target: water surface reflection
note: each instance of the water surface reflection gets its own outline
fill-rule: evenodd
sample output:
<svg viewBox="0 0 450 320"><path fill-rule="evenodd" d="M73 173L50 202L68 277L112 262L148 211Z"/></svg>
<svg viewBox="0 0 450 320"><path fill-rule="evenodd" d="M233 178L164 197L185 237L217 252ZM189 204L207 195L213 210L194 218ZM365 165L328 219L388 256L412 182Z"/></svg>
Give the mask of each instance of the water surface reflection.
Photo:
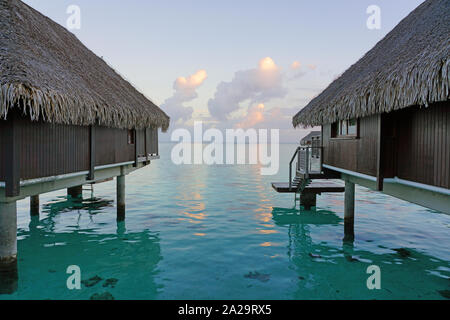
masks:
<svg viewBox="0 0 450 320"><path fill-rule="evenodd" d="M162 258L161 254L159 234L148 230L143 230L139 232L127 232L125 222L116 222L115 233L98 233L95 222L91 228L83 226L76 222L86 217L93 223L96 215L102 213L102 209L112 206L112 200L96 198L83 200L59 198L43 206L46 216L41 220L37 217L31 217L28 230L19 229L18 236L19 240L18 245L19 256L18 267L19 280L17 293L1 297L11 299L89 299L93 297L108 298L112 297L125 299L132 296L138 299L154 299L158 291L158 286L153 279L158 272L156 267ZM76 265L80 267L83 283L81 290L69 290L66 285L67 277L66 270L69 265ZM61 215L69 215L65 219L75 222L67 224L63 229L54 227Z"/></svg>
<svg viewBox="0 0 450 320"><path fill-rule="evenodd" d="M297 288L294 294L295 299L399 299L447 298L449 284L449 269L442 267L446 262L424 254L413 248L385 248L391 252L378 254L359 248L359 241L342 241L340 246L336 246L334 242L314 240L314 233L320 232L321 228L332 226L339 226L343 229L343 219L332 212L324 210L310 211L300 211L295 209L281 208L273 208L272 214L275 224L286 229L288 239L287 254L298 275ZM366 268L371 265L380 266L382 274L382 290L369 290L366 284L368 276ZM438 275L438 277L426 277L430 275ZM398 288L400 282L403 287ZM436 286L442 290L435 290Z"/></svg>

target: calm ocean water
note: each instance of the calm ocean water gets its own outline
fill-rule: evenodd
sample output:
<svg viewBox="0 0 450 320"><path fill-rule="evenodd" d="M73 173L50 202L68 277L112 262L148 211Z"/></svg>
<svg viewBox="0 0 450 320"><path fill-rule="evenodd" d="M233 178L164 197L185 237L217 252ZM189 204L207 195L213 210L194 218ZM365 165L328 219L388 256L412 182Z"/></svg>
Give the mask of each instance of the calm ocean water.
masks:
<svg viewBox="0 0 450 320"><path fill-rule="evenodd" d="M125 223L116 223L114 181L96 185L93 200L89 191L84 191L84 202L67 201L64 190L41 196L42 211L40 218L30 221L28 199L18 202L18 230L19 276L18 290L13 295L0 295L0 299L89 299L92 295L108 292L116 299L444 299L450 297L450 217L358 186L356 195L355 238L353 245L343 243L343 194L326 194L318 197L317 209L312 211L295 211L293 195L276 194L271 187L271 181L288 181L288 162L297 145L280 145L280 170L277 176L260 176L259 165L213 166L200 165L176 166L170 160L171 144L160 144L161 159L127 177L127 217ZM81 290L68 290L66 268L70 265L80 265L83 280L99 277L102 281L83 284ZM368 265L378 265L381 269L381 290L367 290Z"/></svg>

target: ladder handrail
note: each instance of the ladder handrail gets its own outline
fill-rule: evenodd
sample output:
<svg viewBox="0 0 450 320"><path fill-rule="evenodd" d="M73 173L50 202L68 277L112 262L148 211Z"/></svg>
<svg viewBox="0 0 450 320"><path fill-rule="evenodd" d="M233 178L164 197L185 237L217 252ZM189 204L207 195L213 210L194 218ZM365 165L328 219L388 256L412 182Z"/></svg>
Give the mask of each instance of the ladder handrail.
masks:
<svg viewBox="0 0 450 320"><path fill-rule="evenodd" d="M322 156L323 152L323 146L300 146L296 148L295 152L292 157L289 164L289 190L292 191L292 164L296 157L298 158L297 161L296 172L300 171L304 179L308 180L311 172L315 172L312 168L312 160L310 159L313 155L313 150L318 150L319 154L318 155L320 159L319 171L322 172L322 168L323 158Z"/></svg>
<svg viewBox="0 0 450 320"><path fill-rule="evenodd" d="M292 157L289 164L289 189L291 192L292 186L292 164L297 154L300 150L300 147L297 147L295 152Z"/></svg>
<svg viewBox="0 0 450 320"><path fill-rule="evenodd" d="M309 167L310 163L309 158L309 153L310 147L305 147L304 150L306 151L305 162L305 175L308 180L309 174Z"/></svg>

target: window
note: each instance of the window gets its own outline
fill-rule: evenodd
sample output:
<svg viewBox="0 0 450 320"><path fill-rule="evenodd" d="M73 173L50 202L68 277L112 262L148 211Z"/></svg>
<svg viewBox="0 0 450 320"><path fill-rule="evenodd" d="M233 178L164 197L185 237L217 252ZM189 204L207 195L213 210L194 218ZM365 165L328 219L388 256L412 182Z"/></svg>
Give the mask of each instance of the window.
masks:
<svg viewBox="0 0 450 320"><path fill-rule="evenodd" d="M133 145L135 144L135 137L134 130L128 130L128 144Z"/></svg>
<svg viewBox="0 0 450 320"><path fill-rule="evenodd" d="M348 131L348 125L347 127L348 121L340 121L339 123L340 131L339 129L339 134L340 136L344 136L347 135Z"/></svg>
<svg viewBox="0 0 450 320"><path fill-rule="evenodd" d="M358 123L357 119L352 119L348 120L341 120L337 122L332 124L332 138L347 137L356 137L358 133Z"/></svg>
<svg viewBox="0 0 450 320"><path fill-rule="evenodd" d="M347 134L350 135L356 136L357 134L357 120L355 119L350 119L352 120L348 120L347 130Z"/></svg>

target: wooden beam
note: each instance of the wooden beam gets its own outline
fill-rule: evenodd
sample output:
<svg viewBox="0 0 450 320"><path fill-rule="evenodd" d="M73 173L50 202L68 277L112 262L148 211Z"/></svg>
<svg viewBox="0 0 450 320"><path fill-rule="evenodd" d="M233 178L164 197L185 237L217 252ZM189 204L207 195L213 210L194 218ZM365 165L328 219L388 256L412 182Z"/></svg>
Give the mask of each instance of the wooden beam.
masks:
<svg viewBox="0 0 450 320"><path fill-rule="evenodd" d="M40 203L39 202L39 195L34 195L30 197L30 215L33 216L39 216Z"/></svg>
<svg viewBox="0 0 450 320"><path fill-rule="evenodd" d="M148 155L147 148L147 128L145 128L144 131L144 143L145 157L149 156Z"/></svg>
<svg viewBox="0 0 450 320"><path fill-rule="evenodd" d="M83 186L81 185L77 186L67 188L67 195L71 197L72 198L82 198L83 190Z"/></svg>
<svg viewBox="0 0 450 320"><path fill-rule="evenodd" d="M300 205L304 207L305 210L311 210L313 206L314 207L315 207L317 202L317 194L315 193L301 193L300 196Z"/></svg>
<svg viewBox="0 0 450 320"><path fill-rule="evenodd" d="M150 163L148 156L148 149L147 145L148 141L147 136L147 128L144 128L144 149L146 161L145 162L146 165Z"/></svg>
<svg viewBox="0 0 450 320"><path fill-rule="evenodd" d="M381 191L383 190L383 186L382 165L382 159L383 155L382 151L383 147L382 138L382 115L378 113L377 124L377 176L376 174L377 181L376 185L377 185L376 189L377 191Z"/></svg>
<svg viewBox="0 0 450 320"><path fill-rule="evenodd" d="M323 126L321 126L321 132L320 149L319 153L320 151L319 157L320 155L320 169L322 173L323 170L323 157L324 153L323 144Z"/></svg>
<svg viewBox="0 0 450 320"><path fill-rule="evenodd" d="M95 178L95 173L94 175L95 167L96 156L95 145L95 126L91 125L89 128L89 158L90 156L89 165L89 169L88 180L94 180Z"/></svg>
<svg viewBox="0 0 450 320"><path fill-rule="evenodd" d="M21 130L19 126L19 116L16 111L11 111L8 118L6 122L5 138L4 140L5 148L4 158L5 170L5 197L14 197L20 195L20 173L21 169L20 165L21 161L21 146L22 142L21 135Z"/></svg>
<svg viewBox="0 0 450 320"><path fill-rule="evenodd" d="M355 200L355 184L347 180L345 182L344 206L344 241L354 241L354 222Z"/></svg>
<svg viewBox="0 0 450 320"><path fill-rule="evenodd" d="M116 177L116 188L117 196L116 194L117 208L117 221L124 221L125 219L125 205L126 207L125 200L125 175L120 175Z"/></svg>
<svg viewBox="0 0 450 320"><path fill-rule="evenodd" d="M12 294L17 288L18 277L17 266L17 205L15 200L11 202L0 202L0 294Z"/></svg>
<svg viewBox="0 0 450 320"><path fill-rule="evenodd" d="M158 143L158 129L156 128L152 128L151 131L151 153L154 154L159 154Z"/></svg>
<svg viewBox="0 0 450 320"><path fill-rule="evenodd" d="M345 188L341 185L331 181L314 181L304 188L303 193L313 193L318 194L325 193L344 192ZM272 186L274 190L280 193L296 193L297 191L293 188L289 190L289 183L277 182L273 182Z"/></svg>
<svg viewBox="0 0 450 320"><path fill-rule="evenodd" d="M135 150L134 149L135 156L135 160L134 160L135 162L133 166L136 167L137 167L138 163L138 149L137 132L135 128L133 131L134 139L135 146L134 144Z"/></svg>
<svg viewBox="0 0 450 320"><path fill-rule="evenodd" d="M0 187L0 202L8 202L25 198L33 195L46 193L54 191L68 188L82 185L86 183L86 176L88 172L87 170L78 175L71 174L59 176L56 176L51 179L44 178L40 179L35 179L36 181L30 184L22 185L20 189L20 193L19 196L6 198L2 187ZM140 168L144 167L143 163L139 163L137 168L133 167L133 162L128 162L128 163L106 168L97 167L95 177L96 175L96 181L100 181L121 175L126 175Z"/></svg>

